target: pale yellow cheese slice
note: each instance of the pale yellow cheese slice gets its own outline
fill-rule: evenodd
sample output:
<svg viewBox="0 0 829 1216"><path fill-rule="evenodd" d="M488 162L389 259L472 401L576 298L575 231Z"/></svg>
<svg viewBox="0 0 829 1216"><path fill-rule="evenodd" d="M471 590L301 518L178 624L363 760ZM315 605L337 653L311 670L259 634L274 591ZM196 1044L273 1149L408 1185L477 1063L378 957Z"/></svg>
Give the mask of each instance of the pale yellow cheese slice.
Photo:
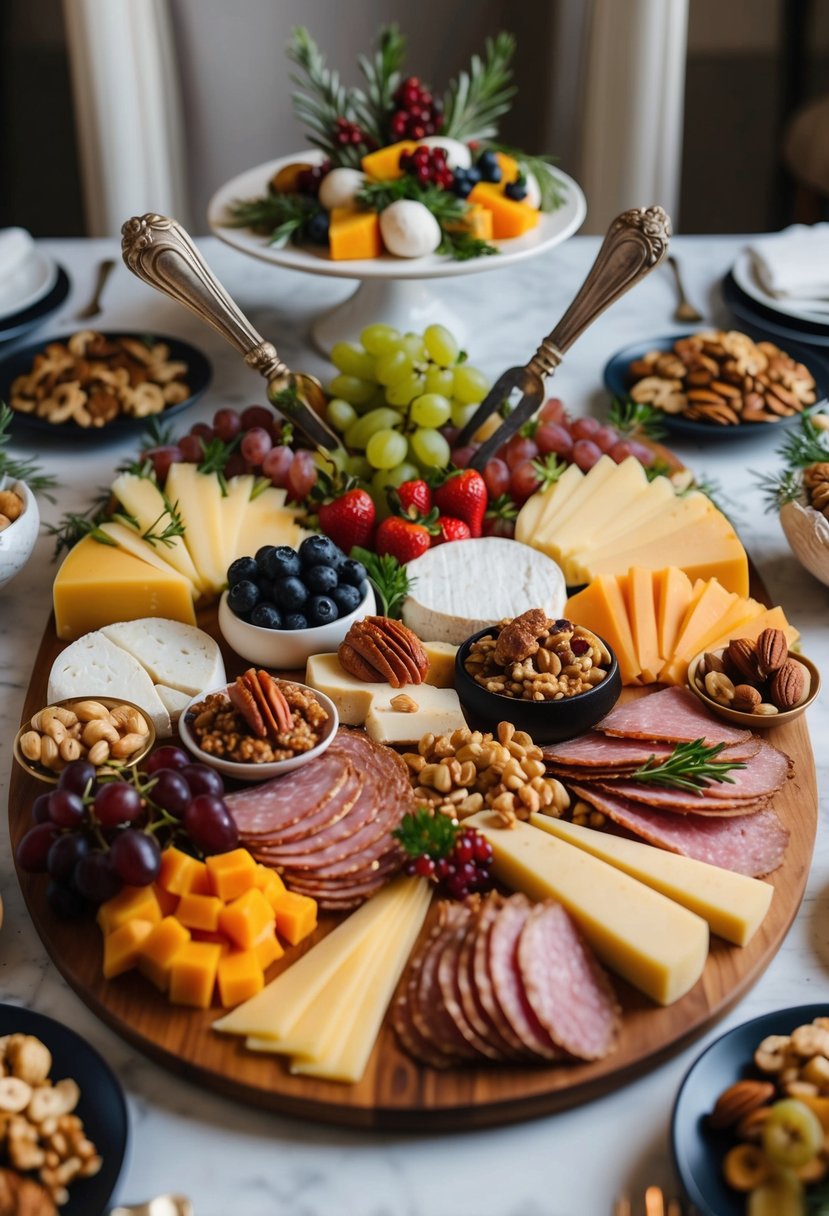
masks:
<svg viewBox="0 0 829 1216"><path fill-rule="evenodd" d="M489 841L493 850L493 873L497 879L535 899L556 898L570 913L602 962L656 1002L668 1006L689 991L701 976L707 958L709 935L706 921L667 897L593 856L526 823L519 822L509 829L502 828L493 812L481 812L465 820L465 826L478 829Z"/></svg>
<svg viewBox="0 0 829 1216"><path fill-rule="evenodd" d="M530 821L534 826L595 856L630 875L707 920L712 932L737 945L745 946L760 926L771 903L773 888L769 883L654 847L650 844L629 840L540 814L531 814Z"/></svg>
<svg viewBox="0 0 829 1216"><path fill-rule="evenodd" d="M171 476L175 484L175 470L189 469L195 472L195 466L178 463L171 466L163 495L154 481L146 477L128 473L123 473L113 481L112 492L135 522L140 533L152 533L156 535L164 531L170 521L168 504L175 506L177 497L171 485ZM193 560L186 542L187 537L173 536L164 542L156 542L168 564L203 590L209 590L208 581ZM187 521L182 519L186 531Z"/></svg>
<svg viewBox="0 0 829 1216"><path fill-rule="evenodd" d="M552 534L548 539L548 553L561 563L574 553L593 545L598 537L601 543L604 539L604 527L608 520L614 520L627 513L630 505L646 492L649 484L643 465L632 455L617 465L584 504L562 524L555 520Z"/></svg>

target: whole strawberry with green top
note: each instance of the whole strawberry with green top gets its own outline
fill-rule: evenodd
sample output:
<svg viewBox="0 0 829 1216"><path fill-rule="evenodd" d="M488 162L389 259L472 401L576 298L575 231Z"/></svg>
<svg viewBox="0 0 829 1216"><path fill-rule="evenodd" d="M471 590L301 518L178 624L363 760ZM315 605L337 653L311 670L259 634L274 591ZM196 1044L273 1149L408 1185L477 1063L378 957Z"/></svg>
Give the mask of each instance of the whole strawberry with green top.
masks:
<svg viewBox="0 0 829 1216"><path fill-rule="evenodd" d="M450 474L441 486L433 491L433 501L442 514L462 520L468 525L471 537L481 537L484 517L488 502L488 495L485 482L481 474L473 469L464 469Z"/></svg>

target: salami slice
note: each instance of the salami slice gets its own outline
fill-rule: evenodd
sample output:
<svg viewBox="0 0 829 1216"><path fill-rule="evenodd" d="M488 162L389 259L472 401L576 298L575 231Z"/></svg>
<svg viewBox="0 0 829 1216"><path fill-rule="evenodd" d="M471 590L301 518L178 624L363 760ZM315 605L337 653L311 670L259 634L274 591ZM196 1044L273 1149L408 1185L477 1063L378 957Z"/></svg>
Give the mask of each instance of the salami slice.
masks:
<svg viewBox="0 0 829 1216"><path fill-rule="evenodd" d="M522 1044L536 1056L552 1060L560 1058L560 1051L539 1019L528 999L517 958L518 941L531 911L529 901L520 896L514 896L506 901L496 916L489 935L488 962L495 998L504 1015ZM540 960L540 967L545 968L547 960Z"/></svg>
<svg viewBox="0 0 829 1216"><path fill-rule="evenodd" d="M557 773L559 769L598 769L605 770L635 768L645 764L651 757L664 758L670 755L676 744L668 742L645 741L602 734L596 731L591 731L570 741L544 747L542 751L547 765ZM744 742L733 745L723 750L719 758L737 761L742 761L752 758L760 749L761 741L755 737L751 737Z"/></svg>
<svg viewBox="0 0 829 1216"><path fill-rule="evenodd" d="M535 906L526 918L518 940L517 960L526 996L536 1017L553 1042L570 1055L583 1060L601 1060L615 1048L620 1021L620 1009L608 977L581 936L566 910L559 904L545 902Z"/></svg>
<svg viewBox="0 0 829 1216"><path fill-rule="evenodd" d="M596 725L596 729L608 735L629 738L673 742L690 742L702 737L708 745L722 742L729 744L744 743L750 736L750 732L730 726L709 714L689 690L677 687L670 687L618 705Z"/></svg>
<svg viewBox="0 0 829 1216"><path fill-rule="evenodd" d="M729 817L699 816L695 814L678 815L639 805L588 786L573 786L573 793L596 808L623 829L660 848L722 868L753 877L760 877L773 871L781 864L790 834L771 807L754 814Z"/></svg>

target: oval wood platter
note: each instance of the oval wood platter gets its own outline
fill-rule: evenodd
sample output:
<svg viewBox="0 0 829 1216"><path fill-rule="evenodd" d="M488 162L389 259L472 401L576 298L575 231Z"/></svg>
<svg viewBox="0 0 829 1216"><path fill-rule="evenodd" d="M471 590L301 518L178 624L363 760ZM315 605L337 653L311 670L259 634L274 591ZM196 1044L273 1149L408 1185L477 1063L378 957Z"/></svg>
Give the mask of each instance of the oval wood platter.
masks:
<svg viewBox="0 0 829 1216"><path fill-rule="evenodd" d="M681 1001L662 1009L614 976L614 983L625 1014L618 1049L602 1062L555 1067L458 1069L442 1072L419 1066L400 1050L389 1026L383 1028L363 1079L354 1086L291 1076L281 1059L247 1052L241 1041L212 1033L210 1027L219 1010L199 1011L172 1006L135 972L107 982L101 977L102 939L94 920L61 923L46 904L46 876L18 875L30 915L55 965L88 1006L121 1036L169 1070L240 1101L298 1117L358 1127L405 1131L465 1130L530 1118L584 1102L624 1083L626 1079L651 1066L726 1011L756 981L775 954L797 912L805 888L817 826L817 796L813 756L804 716L795 722L763 733L794 760L794 776L776 798L775 807L792 834L782 866L769 878L776 891L764 923L748 946L741 949L713 936L707 965L698 983ZM32 800L47 787L15 765L11 776L9 816L13 847L28 828ZM61 647L50 619L36 661L24 708L24 720L45 704L48 672ZM330 916L299 950L306 949L338 923ZM218 638L214 609L201 614L199 624ZM244 666L225 647L228 675L236 675ZM267 973L272 979L287 959Z"/></svg>

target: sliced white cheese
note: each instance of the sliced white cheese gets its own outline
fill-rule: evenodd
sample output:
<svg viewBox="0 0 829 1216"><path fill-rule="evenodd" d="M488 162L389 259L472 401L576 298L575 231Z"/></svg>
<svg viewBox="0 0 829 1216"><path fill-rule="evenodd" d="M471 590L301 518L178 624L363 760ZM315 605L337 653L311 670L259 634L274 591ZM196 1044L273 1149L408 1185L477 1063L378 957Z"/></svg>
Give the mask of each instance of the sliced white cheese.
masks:
<svg viewBox="0 0 829 1216"><path fill-rule="evenodd" d="M68 646L55 660L49 676L47 696L50 703L73 697L89 697L104 696L122 698L138 705L150 715L159 738L171 734L170 715L158 695L149 676L143 666L125 650L111 641L101 631L94 631L83 636Z"/></svg>
<svg viewBox="0 0 829 1216"><path fill-rule="evenodd" d="M133 621L115 623L102 628L101 632L113 643L127 652L142 665L154 683L162 683L192 696L225 683L226 675L219 645L201 629L180 622L158 618L144 618Z"/></svg>
<svg viewBox="0 0 829 1216"><path fill-rule="evenodd" d="M537 550L507 538L488 537L437 546L407 564L407 573L412 583L412 589L403 606L403 620L423 641L443 641L458 645L472 634L505 618L512 618L531 608L541 608L553 619L562 615L566 598L564 575L558 565Z"/></svg>
<svg viewBox="0 0 829 1216"><path fill-rule="evenodd" d="M183 693L179 690L157 683L155 687L156 692L169 714L173 728L176 727L181 714L187 706L192 698L189 694Z"/></svg>

